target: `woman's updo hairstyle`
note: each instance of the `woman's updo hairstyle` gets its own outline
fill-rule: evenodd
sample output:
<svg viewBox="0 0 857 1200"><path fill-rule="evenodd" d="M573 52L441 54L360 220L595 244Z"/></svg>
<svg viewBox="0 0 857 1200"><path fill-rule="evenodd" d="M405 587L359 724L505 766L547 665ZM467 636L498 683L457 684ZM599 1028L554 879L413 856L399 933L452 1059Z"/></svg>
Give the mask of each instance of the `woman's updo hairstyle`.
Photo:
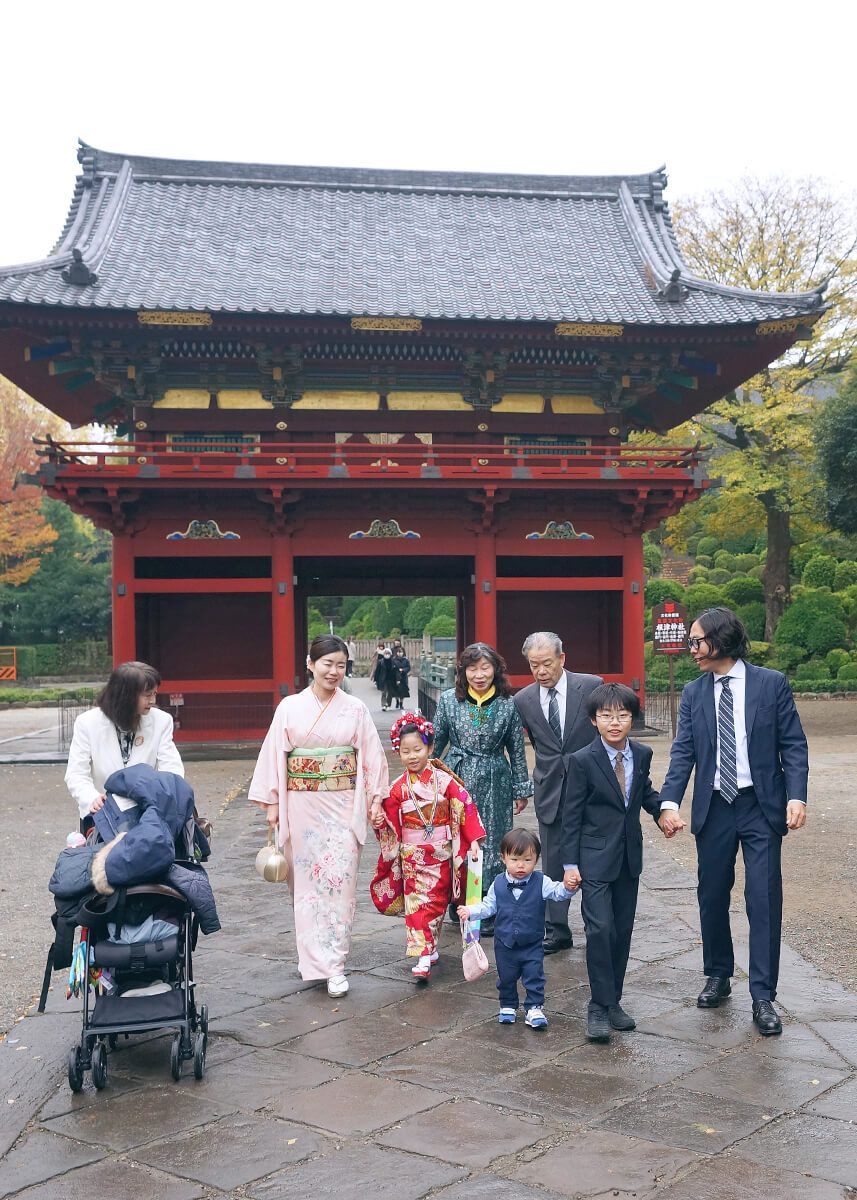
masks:
<svg viewBox="0 0 857 1200"><path fill-rule="evenodd" d="M348 650L345 641L340 637L333 635L324 635L314 638L309 648L308 659L314 663L323 657L336 653L342 653L348 660Z"/></svg>

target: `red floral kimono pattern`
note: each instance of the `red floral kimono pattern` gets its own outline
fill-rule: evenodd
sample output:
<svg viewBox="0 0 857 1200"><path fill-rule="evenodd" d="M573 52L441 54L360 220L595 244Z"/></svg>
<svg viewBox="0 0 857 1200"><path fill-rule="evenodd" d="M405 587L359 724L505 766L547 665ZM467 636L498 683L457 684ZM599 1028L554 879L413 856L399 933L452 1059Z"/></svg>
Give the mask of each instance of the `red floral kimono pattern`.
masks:
<svg viewBox="0 0 857 1200"><path fill-rule="evenodd" d="M471 843L486 835L476 807L463 787L446 772L430 765L419 778L411 781L411 790L422 812L422 821L413 806L404 773L391 787L389 797L382 803L387 824L377 832L381 846L381 854L371 888L372 900L381 913L405 916L407 956L416 957L434 953L447 906L461 894L461 877ZM435 835L429 839L424 826L430 821L435 798L433 771L437 778L438 802L434 817Z"/></svg>

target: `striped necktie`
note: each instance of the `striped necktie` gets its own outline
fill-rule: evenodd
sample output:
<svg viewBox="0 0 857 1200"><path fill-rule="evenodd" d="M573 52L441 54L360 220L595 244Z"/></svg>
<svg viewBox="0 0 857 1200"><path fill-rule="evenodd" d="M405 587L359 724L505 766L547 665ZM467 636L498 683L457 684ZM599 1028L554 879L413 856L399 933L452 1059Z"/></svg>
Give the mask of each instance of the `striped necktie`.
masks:
<svg viewBox="0 0 857 1200"><path fill-rule="evenodd" d="M718 710L718 727L720 750L720 793L729 804L733 803L737 794L737 765L733 697L730 686L730 678L727 674L721 680L721 692Z"/></svg>
<svg viewBox="0 0 857 1200"><path fill-rule="evenodd" d="M549 698L548 717L549 724L553 732L560 743L562 742L562 732L559 715L559 710L557 696L557 689L552 687L548 689Z"/></svg>

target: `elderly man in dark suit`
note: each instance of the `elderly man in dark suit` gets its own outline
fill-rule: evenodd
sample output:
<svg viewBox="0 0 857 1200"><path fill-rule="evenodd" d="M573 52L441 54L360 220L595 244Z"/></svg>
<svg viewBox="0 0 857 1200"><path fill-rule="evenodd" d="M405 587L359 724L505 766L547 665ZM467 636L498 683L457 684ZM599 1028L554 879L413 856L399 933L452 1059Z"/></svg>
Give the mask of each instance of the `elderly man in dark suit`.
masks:
<svg viewBox="0 0 857 1200"><path fill-rule="evenodd" d="M535 752L535 768L533 774L535 812L538 820L544 873L553 879L562 879L564 871L562 837L562 804L570 756L591 743L596 733L588 715L585 701L590 692L604 681L598 676L566 671L562 642L554 632L537 632L528 636L521 648L536 682L516 693L515 702ZM568 901L549 901L546 908L544 952L549 954L572 947L572 936L568 926Z"/></svg>
<svg viewBox="0 0 857 1200"><path fill-rule="evenodd" d="M749 979L753 1019L763 1036L781 1034L783 1025L773 1005L778 981L782 910L781 844L786 833L805 824L808 775L808 746L788 683L782 673L748 664L749 641L743 624L731 610L719 606L703 612L691 626L688 646L702 675L682 690L677 736L672 744L670 764L660 795L660 826L670 837L691 772L695 767L691 827L697 842L699 904L706 983L697 1000L698 1007L715 1008L730 994L734 960L729 912L738 846L742 848L745 870L745 898L750 930Z"/></svg>

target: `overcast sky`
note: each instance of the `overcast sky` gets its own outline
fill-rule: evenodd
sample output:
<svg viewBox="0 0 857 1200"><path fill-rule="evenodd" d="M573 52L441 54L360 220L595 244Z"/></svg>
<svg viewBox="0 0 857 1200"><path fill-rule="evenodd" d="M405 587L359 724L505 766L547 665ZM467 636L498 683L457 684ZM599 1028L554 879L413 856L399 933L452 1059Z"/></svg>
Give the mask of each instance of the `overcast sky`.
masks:
<svg viewBox="0 0 857 1200"><path fill-rule="evenodd" d="M857 193L857 156L854 151L856 5L832 0L686 0L559 2L552 0L403 0L344 4L339 0L196 2L149 0L141 4L10 0L1 11L0 101L3 127L0 191L0 264L44 256L62 228L74 184L78 136L99 148L143 155L275 163L571 174L647 172L667 163L670 200L727 186L742 174L820 176L835 189Z"/></svg>

